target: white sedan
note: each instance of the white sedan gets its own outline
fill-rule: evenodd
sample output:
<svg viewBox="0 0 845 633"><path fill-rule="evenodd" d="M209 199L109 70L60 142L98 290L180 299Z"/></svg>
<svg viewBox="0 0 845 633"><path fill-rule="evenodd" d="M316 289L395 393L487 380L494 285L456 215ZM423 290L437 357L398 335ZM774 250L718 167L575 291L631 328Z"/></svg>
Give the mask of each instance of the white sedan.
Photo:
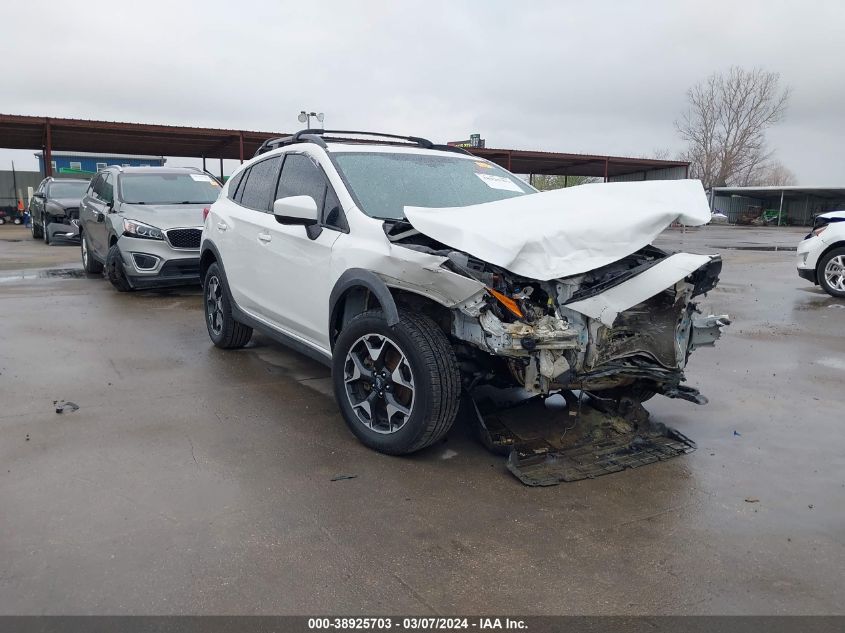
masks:
<svg viewBox="0 0 845 633"><path fill-rule="evenodd" d="M822 214L816 217L813 229L799 245L797 249L797 267L799 276L821 286L829 294L836 297L845 297L845 211L835 211Z"/></svg>

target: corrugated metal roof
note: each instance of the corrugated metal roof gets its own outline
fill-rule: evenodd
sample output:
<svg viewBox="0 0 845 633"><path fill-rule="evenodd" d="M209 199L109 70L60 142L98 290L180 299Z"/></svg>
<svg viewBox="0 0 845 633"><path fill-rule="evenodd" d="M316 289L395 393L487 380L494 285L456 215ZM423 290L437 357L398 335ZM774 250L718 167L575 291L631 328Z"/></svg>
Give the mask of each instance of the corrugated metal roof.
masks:
<svg viewBox="0 0 845 633"><path fill-rule="evenodd" d="M214 158L246 159L251 157L265 139L288 135L283 133L105 121L0 114L0 147L16 149L39 149L45 146L49 135L52 151L73 151L100 154L121 153L166 156L186 156ZM487 148L470 148L472 153L503 166L516 173L610 177L640 173L673 167L687 167L688 163L677 161L526 150Z"/></svg>

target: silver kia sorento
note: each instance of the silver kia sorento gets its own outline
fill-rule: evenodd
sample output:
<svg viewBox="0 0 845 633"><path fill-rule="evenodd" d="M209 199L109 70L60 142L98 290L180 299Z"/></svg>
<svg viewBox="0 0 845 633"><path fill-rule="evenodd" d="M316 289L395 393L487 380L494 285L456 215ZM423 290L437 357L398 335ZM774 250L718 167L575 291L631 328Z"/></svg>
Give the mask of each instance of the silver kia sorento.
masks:
<svg viewBox="0 0 845 633"><path fill-rule="evenodd" d="M125 167L113 166L102 170L93 178L80 204L79 215L82 263L87 273L103 272L118 291L187 284L199 284L199 251L203 220L203 209L216 200L221 186L214 177L196 168L164 167Z"/></svg>

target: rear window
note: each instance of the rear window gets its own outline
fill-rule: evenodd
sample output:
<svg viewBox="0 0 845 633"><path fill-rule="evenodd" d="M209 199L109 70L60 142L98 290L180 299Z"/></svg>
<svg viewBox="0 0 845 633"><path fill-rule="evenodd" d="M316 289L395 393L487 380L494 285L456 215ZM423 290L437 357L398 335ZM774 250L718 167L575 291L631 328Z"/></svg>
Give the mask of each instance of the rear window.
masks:
<svg viewBox="0 0 845 633"><path fill-rule="evenodd" d="M89 186L89 182L74 181L72 182L52 182L48 187L48 197L53 198L72 198L81 199Z"/></svg>
<svg viewBox="0 0 845 633"><path fill-rule="evenodd" d="M242 192L239 196L239 201L241 205L254 209L264 211L269 211L273 200L273 194L275 190L281 156L275 157L252 164L247 180L241 185Z"/></svg>
<svg viewBox="0 0 845 633"><path fill-rule="evenodd" d="M207 174L195 173L125 173L120 176L120 191L122 202L138 204L207 204L215 201L220 190L220 186L218 182Z"/></svg>

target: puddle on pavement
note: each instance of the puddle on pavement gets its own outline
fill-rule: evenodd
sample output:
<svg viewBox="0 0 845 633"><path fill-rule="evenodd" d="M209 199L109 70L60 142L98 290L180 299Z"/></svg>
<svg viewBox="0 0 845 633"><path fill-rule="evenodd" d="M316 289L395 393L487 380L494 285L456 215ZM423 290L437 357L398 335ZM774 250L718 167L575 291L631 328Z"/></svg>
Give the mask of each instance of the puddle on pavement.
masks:
<svg viewBox="0 0 845 633"><path fill-rule="evenodd" d="M4 283L40 279L71 279L84 278L87 276L82 268L58 268L54 269L39 269L20 271L3 271L0 275L0 283Z"/></svg>
<svg viewBox="0 0 845 633"><path fill-rule="evenodd" d="M816 363L826 367L840 370L845 371L845 359L832 357L828 357L817 360Z"/></svg>
<svg viewBox="0 0 845 633"><path fill-rule="evenodd" d="M831 309L845 309L845 303L840 302L835 299L826 296L817 300L810 301L796 305L795 310L803 311Z"/></svg>
<svg viewBox="0 0 845 633"><path fill-rule="evenodd" d="M790 252L798 251L796 246L782 246L760 245L712 245L710 244L706 247L715 249L726 250L753 251L777 252L781 251Z"/></svg>

